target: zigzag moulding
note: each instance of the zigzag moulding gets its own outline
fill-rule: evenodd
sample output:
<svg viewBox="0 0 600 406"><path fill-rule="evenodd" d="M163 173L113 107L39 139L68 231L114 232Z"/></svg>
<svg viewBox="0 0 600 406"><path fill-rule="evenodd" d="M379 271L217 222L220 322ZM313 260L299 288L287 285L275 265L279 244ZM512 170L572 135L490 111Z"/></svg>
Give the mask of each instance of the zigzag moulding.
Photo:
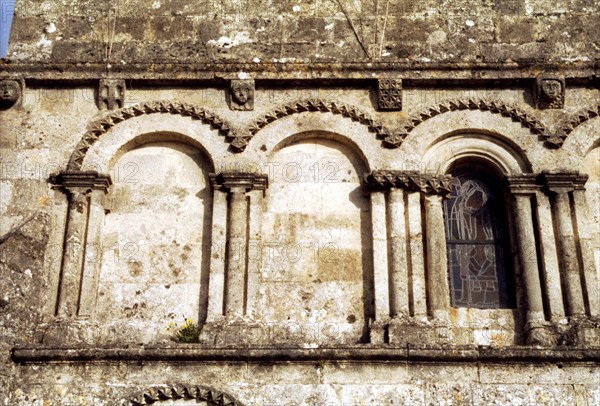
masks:
<svg viewBox="0 0 600 406"><path fill-rule="evenodd" d="M331 100L313 99L306 99L283 105L260 117L253 122L247 129L247 133L254 135L269 124L281 118L295 114L306 112L326 112L346 117L358 122L363 125L367 126L370 132L375 133L376 137L384 140L384 146L392 148L399 148L403 141L403 138L374 119L368 114L351 105Z"/></svg>
<svg viewBox="0 0 600 406"><path fill-rule="evenodd" d="M173 387L156 388L152 388L139 396L133 397L129 400L131 406L140 406L151 405L158 402L173 400L194 400L197 402L205 401L209 406L244 406L243 404L227 394L215 390L211 388L200 386L171 386Z"/></svg>
<svg viewBox="0 0 600 406"><path fill-rule="evenodd" d="M569 134L577 127L593 118L600 116L600 103L590 108L585 108L570 116L565 120L557 132L555 136L554 142L562 144L566 139Z"/></svg>
<svg viewBox="0 0 600 406"><path fill-rule="evenodd" d="M68 170L80 170L82 166L85 155L91 146L104 134L117 124L134 117L158 113L165 113L191 117L218 130L220 134L224 135L228 142L234 140L239 136L229 123L217 115L205 109L184 103L165 101L154 101L119 109L96 121L91 124L88 130L76 146L69 160L68 166Z"/></svg>
<svg viewBox="0 0 600 406"><path fill-rule="evenodd" d="M539 136L543 140L555 147L559 147L562 143L556 143L554 136L540 121L517 108L496 100L478 99L456 99L442 102L433 107L430 107L411 115L405 124L403 124L398 132L399 136L403 139L420 124L438 115L453 111L470 110L488 111L493 114L499 114L520 123L525 127L529 129L531 133ZM396 142L395 138L391 139L385 139L384 142Z"/></svg>
<svg viewBox="0 0 600 406"><path fill-rule="evenodd" d="M353 106L344 103L328 100L308 99L286 104L256 119L244 130L237 130L221 117L203 108L184 103L167 101L154 101L119 109L93 122L76 146L69 159L67 170L80 170L86 153L99 138L117 124L134 117L158 113L174 114L191 117L218 130L230 144L233 152L242 152L256 133L269 124L283 117L304 112L326 112L343 116L368 127L369 131L374 133L378 139L382 139L384 147L399 148L409 133L419 125L433 117L452 111L471 110L487 111L493 114L498 114L520 123L543 141L545 146L552 148L560 148L566 138L576 127L600 114L600 104L593 107L584 109L565 120L556 133L552 132L537 119L517 108L496 100L478 99L466 99L448 100L413 114L396 131L389 129L366 113Z"/></svg>

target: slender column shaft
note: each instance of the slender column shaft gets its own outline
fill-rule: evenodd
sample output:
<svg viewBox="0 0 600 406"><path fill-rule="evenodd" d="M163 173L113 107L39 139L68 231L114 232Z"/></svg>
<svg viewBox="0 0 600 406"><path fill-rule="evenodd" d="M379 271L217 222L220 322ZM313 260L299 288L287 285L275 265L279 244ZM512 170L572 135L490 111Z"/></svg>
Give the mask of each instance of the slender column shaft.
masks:
<svg viewBox="0 0 600 406"><path fill-rule="evenodd" d="M409 241L408 251L410 259L409 263L411 272L413 309L414 316L427 316L427 311L424 263L422 229L421 206L420 199L421 193L408 193L408 207Z"/></svg>
<svg viewBox="0 0 600 406"><path fill-rule="evenodd" d="M68 196L64 193L58 190L53 190L53 203L50 209L52 216L52 224L50 231L48 245L44 259L44 270L46 275L48 275L49 286L52 293L52 300L44 301L44 314L55 316L58 308L59 292L63 251L64 235L66 228L68 213Z"/></svg>
<svg viewBox="0 0 600 406"><path fill-rule="evenodd" d="M91 316L95 308L96 303L99 274L100 276L101 260L102 227L104 220L104 215L103 198L106 191L100 190L92 190L90 197L89 218L87 229L87 239L85 250L85 256L83 266L83 272L78 312L78 316Z"/></svg>
<svg viewBox="0 0 600 406"><path fill-rule="evenodd" d="M74 317L77 313L84 255L86 231L87 227L89 206L88 201L88 196L85 189L79 188L72 188L69 192L69 202L65 235L65 243L62 262L59 295L57 313L58 317Z"/></svg>
<svg viewBox="0 0 600 406"><path fill-rule="evenodd" d="M261 232L262 216L263 190L255 190L250 192L250 218L248 234L250 238L248 242L247 259L248 266L246 304L245 314L251 314L256 310L260 311L260 309L256 309L255 303L258 293L260 281L260 277L262 253L262 243Z"/></svg>
<svg viewBox="0 0 600 406"><path fill-rule="evenodd" d="M389 226L390 248L390 254L391 262L390 266L391 274L390 293L391 313L393 317L404 316L408 316L410 312L409 305L409 292L408 275L406 226L405 221L404 190L396 188L391 188L388 195L387 208Z"/></svg>
<svg viewBox="0 0 600 406"><path fill-rule="evenodd" d="M244 305L244 289L246 265L246 249L247 237L246 233L247 223L247 204L245 192L244 188L232 188L229 197L229 219L227 227L228 232L227 241L227 252L225 314L228 316L239 316L243 315Z"/></svg>
<svg viewBox="0 0 600 406"><path fill-rule="evenodd" d="M515 196L515 222L517 230L519 255L522 269L522 273L526 296L527 306L527 321L531 322L544 321L544 314L542 296L538 265L530 199L530 195L524 194L519 194Z"/></svg>
<svg viewBox="0 0 600 406"><path fill-rule="evenodd" d="M226 222L227 216L227 194L220 191L213 191L212 239L210 253L210 266L209 281L207 321L212 321L224 315L225 268L226 259L225 257L226 247L227 226Z"/></svg>
<svg viewBox="0 0 600 406"><path fill-rule="evenodd" d="M375 303L375 317L377 321L389 317L390 313L388 264L387 249L386 222L386 215L385 196L383 192L379 191L370 194L371 203L373 250L374 293Z"/></svg>
<svg viewBox="0 0 600 406"><path fill-rule="evenodd" d="M565 312L563 301L559 264L555 237L555 233L549 199L544 193L537 192L537 212L540 229L540 251L541 253L540 260L543 264L544 276L544 287L548 301L548 309L552 320L556 320L564 318Z"/></svg>
<svg viewBox="0 0 600 406"><path fill-rule="evenodd" d="M561 191L555 195L555 200L556 220L559 234L560 250L560 257L562 261L566 292L568 315L580 315L585 313L580 275L573 227L572 223L569 196L567 192Z"/></svg>
<svg viewBox="0 0 600 406"><path fill-rule="evenodd" d="M427 236L426 256L427 260L427 291L429 310L433 317L438 319L447 320L450 306L449 299L449 290L447 274L447 258L446 243L444 229L444 217L442 203L442 196L438 195L425 195L425 220Z"/></svg>

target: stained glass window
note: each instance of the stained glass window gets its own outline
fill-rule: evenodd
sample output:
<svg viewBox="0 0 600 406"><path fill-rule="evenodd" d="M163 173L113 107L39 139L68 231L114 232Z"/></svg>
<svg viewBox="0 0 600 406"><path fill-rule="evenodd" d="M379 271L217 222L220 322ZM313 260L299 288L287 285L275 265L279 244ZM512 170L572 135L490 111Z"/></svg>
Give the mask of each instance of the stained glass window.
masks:
<svg viewBox="0 0 600 406"><path fill-rule="evenodd" d="M506 234L504 230L505 215L503 197L496 188L490 187L490 180L473 176L457 174L453 176L451 197L445 201L444 208L452 306L457 307L490 308L506 308L513 307L513 284L506 266Z"/></svg>

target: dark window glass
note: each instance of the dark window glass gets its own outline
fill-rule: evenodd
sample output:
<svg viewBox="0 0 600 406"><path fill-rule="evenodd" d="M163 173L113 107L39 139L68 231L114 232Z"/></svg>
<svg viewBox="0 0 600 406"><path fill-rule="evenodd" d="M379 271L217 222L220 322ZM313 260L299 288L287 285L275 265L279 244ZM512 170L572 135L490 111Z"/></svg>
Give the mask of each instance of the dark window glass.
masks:
<svg viewBox="0 0 600 406"><path fill-rule="evenodd" d="M445 202L444 208L452 306L457 307L490 308L504 308L513 307L513 284L506 266L506 239L504 229L505 210L502 195L483 178L461 175L454 175L452 185L452 194Z"/></svg>

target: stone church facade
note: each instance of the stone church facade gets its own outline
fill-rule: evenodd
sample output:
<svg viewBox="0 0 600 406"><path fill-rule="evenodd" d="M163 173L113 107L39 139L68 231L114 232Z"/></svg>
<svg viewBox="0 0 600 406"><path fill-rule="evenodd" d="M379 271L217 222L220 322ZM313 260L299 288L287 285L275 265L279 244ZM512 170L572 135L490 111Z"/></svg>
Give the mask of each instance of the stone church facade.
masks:
<svg viewBox="0 0 600 406"><path fill-rule="evenodd" d="M257 0L185 2L176 0L60 1L17 0L8 56L0 61L0 261L1 403L8 405L513 405L600 405L600 157L599 6L595 1L379 1L315 0L298 2ZM186 322L199 326L199 335L188 344L172 339Z"/></svg>

